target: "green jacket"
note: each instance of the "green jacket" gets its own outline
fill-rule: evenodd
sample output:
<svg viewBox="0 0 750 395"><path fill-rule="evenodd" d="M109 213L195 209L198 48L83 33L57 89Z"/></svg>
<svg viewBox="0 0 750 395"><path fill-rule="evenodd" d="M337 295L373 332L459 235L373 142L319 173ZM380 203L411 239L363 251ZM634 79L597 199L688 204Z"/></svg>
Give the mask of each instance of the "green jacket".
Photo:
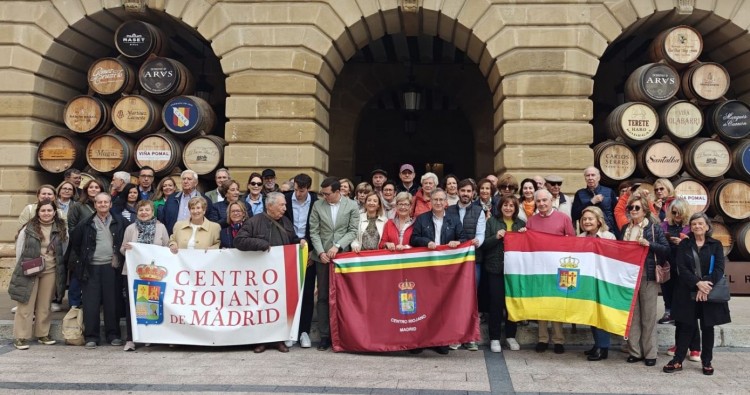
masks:
<svg viewBox="0 0 750 395"><path fill-rule="evenodd" d="M340 252L349 251L351 242L355 240L359 226L359 218L360 218L358 206L355 201L342 196L335 224L332 222L330 204L324 199L318 199L313 205L309 220L309 228L312 247L311 252L311 257L315 262L320 262L320 253L328 251L335 243L340 245Z"/></svg>
<svg viewBox="0 0 750 395"><path fill-rule="evenodd" d="M21 262L41 256L41 237L35 232L27 226L19 233L17 243L22 243L23 247L20 254L17 257L17 263L12 274L8 290L9 295L11 299L20 303L28 303L34 285L37 280L37 276L24 276ZM64 255L68 242L68 238L65 242L61 242L60 231L55 224L52 224L51 237L55 242L56 265L55 270L56 277L55 284L58 295L60 290L64 291L67 277ZM62 232L67 232L67 229L63 229Z"/></svg>
<svg viewBox="0 0 750 395"><path fill-rule="evenodd" d="M496 239L497 232L502 229L506 229L506 226L501 217L493 216L488 219L486 226L485 239L481 247L484 252L484 258L483 262L486 272L497 274L502 274L504 270L504 246L503 239ZM525 226L525 222L517 217L511 227L512 231L516 232Z"/></svg>

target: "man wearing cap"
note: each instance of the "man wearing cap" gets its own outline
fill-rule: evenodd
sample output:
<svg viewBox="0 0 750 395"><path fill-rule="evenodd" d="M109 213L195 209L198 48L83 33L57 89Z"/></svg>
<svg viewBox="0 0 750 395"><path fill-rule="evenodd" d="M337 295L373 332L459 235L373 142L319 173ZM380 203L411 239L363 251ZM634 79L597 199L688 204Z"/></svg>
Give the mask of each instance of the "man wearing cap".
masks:
<svg viewBox="0 0 750 395"><path fill-rule="evenodd" d="M414 182L415 177L415 173L414 168L411 164L403 164L400 168L399 173L399 177L401 181L397 186L397 192L407 192L414 196L417 192L419 188Z"/></svg>
<svg viewBox="0 0 750 395"><path fill-rule="evenodd" d="M268 193L275 192L280 192L280 188L276 182L276 175L274 169L264 169L261 175L263 183L263 188L261 194L265 197Z"/></svg>
<svg viewBox="0 0 750 395"><path fill-rule="evenodd" d="M384 169L377 168L371 172L371 183L375 192L382 197L382 189L383 185L387 179L387 173Z"/></svg>
<svg viewBox="0 0 750 395"><path fill-rule="evenodd" d="M552 195L552 207L571 218L572 197L566 195L561 192L561 186L563 182L563 178L557 175L547 175L544 179L546 188Z"/></svg>

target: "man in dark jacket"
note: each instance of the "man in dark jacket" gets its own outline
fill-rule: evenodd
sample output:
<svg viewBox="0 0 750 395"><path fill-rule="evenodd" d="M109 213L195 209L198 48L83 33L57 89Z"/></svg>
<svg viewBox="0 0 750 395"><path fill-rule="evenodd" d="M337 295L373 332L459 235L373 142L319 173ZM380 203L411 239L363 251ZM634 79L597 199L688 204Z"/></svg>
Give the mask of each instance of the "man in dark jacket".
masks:
<svg viewBox="0 0 750 395"><path fill-rule="evenodd" d="M586 188L579 189L574 196L571 212L571 217L574 227L576 223L581 218L583 209L589 206L595 206L601 209L604 215L605 221L611 231L617 236L619 236L619 231L614 216L614 208L617 202L617 194L610 188L600 185L600 181L601 177L600 172L596 167L591 166L585 169L584 174L586 184Z"/></svg>
<svg viewBox="0 0 750 395"><path fill-rule="evenodd" d="M164 224L169 234L172 235L174 226L177 221L189 219L190 215L188 207L188 203L190 199L197 196L201 196L206 200L207 204L205 217L212 222L218 222L219 218L218 214L213 205L211 199L197 190L198 178L197 173L192 170L186 170L181 173L182 187L182 191L171 195L166 201L162 209L158 210L158 220Z"/></svg>
<svg viewBox="0 0 750 395"><path fill-rule="evenodd" d="M234 247L242 251L270 251L269 247L300 243L290 219L284 216L286 209L286 201L284 195L278 192L271 192L266 197L266 211L247 220L234 239ZM274 344L260 344L255 347L254 352L259 353L265 351L267 345L275 347L281 352L289 352L288 347L281 341Z"/></svg>
<svg viewBox="0 0 750 395"><path fill-rule="evenodd" d="M112 197L107 193L103 192L95 196L95 214L77 226L72 234L71 243L79 258L83 285L83 305L85 346L89 349L96 348L100 340L100 308L103 308L104 319L107 342L115 347L124 344L120 338L119 316L117 309L117 301L121 294L120 272L124 259L120 251L127 222L123 217L115 213L110 213Z"/></svg>

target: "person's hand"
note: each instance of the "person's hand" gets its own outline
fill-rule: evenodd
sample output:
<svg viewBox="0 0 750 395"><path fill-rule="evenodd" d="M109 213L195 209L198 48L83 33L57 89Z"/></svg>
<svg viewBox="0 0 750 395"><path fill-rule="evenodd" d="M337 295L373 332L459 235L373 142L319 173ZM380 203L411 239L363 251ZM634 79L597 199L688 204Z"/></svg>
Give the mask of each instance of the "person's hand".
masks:
<svg viewBox="0 0 750 395"><path fill-rule="evenodd" d="M330 263L330 259L327 253L324 252L319 254L319 257L321 261L321 263L326 264Z"/></svg>
<svg viewBox="0 0 750 395"><path fill-rule="evenodd" d="M669 239L672 244L678 245L681 241L682 239L678 237L670 237Z"/></svg>
<svg viewBox="0 0 750 395"><path fill-rule="evenodd" d="M480 244L478 238L477 240L476 238L472 240L472 245L476 246L474 247L479 247Z"/></svg>
<svg viewBox="0 0 750 395"><path fill-rule="evenodd" d="M503 238L505 235L506 231L505 229L501 229L497 232L496 237L498 240Z"/></svg>
<svg viewBox="0 0 750 395"><path fill-rule="evenodd" d="M604 198L605 197L601 194L598 194L593 197L592 196L591 203L594 204L598 204L602 202Z"/></svg>
<svg viewBox="0 0 750 395"><path fill-rule="evenodd" d="M712 290L713 283L709 281L700 281L696 284L699 291L704 293L707 294Z"/></svg>
<svg viewBox="0 0 750 395"><path fill-rule="evenodd" d="M708 293L706 293L699 291L696 296L696 301L699 302L703 302L707 301L708 295Z"/></svg>
<svg viewBox="0 0 750 395"><path fill-rule="evenodd" d="M124 244L123 247L126 250L128 250L132 249L132 246L130 242L128 242Z"/></svg>
<svg viewBox="0 0 750 395"><path fill-rule="evenodd" d="M352 251L358 254L361 250L361 246L356 244L353 244L352 247ZM334 256L335 258L335 253Z"/></svg>
<svg viewBox="0 0 750 395"><path fill-rule="evenodd" d="M170 243L169 246L170 251L174 254L177 254L178 252L178 247L176 243Z"/></svg>
<svg viewBox="0 0 750 395"><path fill-rule="evenodd" d="M300 241L300 245L303 246L303 247L307 245L307 243L305 239L301 239Z"/></svg>
<svg viewBox="0 0 750 395"><path fill-rule="evenodd" d="M455 248L459 246L460 244L460 242L458 241L450 241L448 244L449 248Z"/></svg>
<svg viewBox="0 0 750 395"><path fill-rule="evenodd" d="M527 231L527 228L525 227L523 227L519 229L518 232L522 233Z"/></svg>
<svg viewBox="0 0 750 395"><path fill-rule="evenodd" d="M427 246L428 249L435 249L437 246L435 242L431 241L430 241Z"/></svg>
<svg viewBox="0 0 750 395"><path fill-rule="evenodd" d="M397 252L398 251L402 251L411 248L409 245L404 245L400 244L395 246Z"/></svg>
<svg viewBox="0 0 750 395"><path fill-rule="evenodd" d="M328 251L327 253L326 253L329 259L334 259L336 255L339 251L338 247L334 246L332 246Z"/></svg>
<svg viewBox="0 0 750 395"><path fill-rule="evenodd" d="M641 237L639 240L639 244L642 246L649 247L650 245L649 241L646 239Z"/></svg>
<svg viewBox="0 0 750 395"><path fill-rule="evenodd" d="M390 251L394 251L396 249L396 245L395 244L391 242L387 242L386 244L385 242L385 248Z"/></svg>

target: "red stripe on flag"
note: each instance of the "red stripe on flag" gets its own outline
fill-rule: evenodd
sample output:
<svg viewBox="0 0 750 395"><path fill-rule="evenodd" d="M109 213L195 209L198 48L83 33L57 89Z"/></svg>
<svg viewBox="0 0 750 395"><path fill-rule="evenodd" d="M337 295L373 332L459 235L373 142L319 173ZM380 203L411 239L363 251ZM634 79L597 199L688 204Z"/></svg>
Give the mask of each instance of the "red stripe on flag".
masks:
<svg viewBox="0 0 750 395"><path fill-rule="evenodd" d="M297 306L299 296L298 267L298 255L297 257L298 247L297 243L290 245L284 245L284 263L285 275L286 297L287 322L291 323L293 321Z"/></svg>
<svg viewBox="0 0 750 395"><path fill-rule="evenodd" d="M554 235L540 232L527 231L528 237L518 232L508 232L505 237L505 252L530 252L549 251L567 253L592 253L609 258L640 266L645 258L648 248L641 246L636 242L611 240L598 238L591 238Z"/></svg>

